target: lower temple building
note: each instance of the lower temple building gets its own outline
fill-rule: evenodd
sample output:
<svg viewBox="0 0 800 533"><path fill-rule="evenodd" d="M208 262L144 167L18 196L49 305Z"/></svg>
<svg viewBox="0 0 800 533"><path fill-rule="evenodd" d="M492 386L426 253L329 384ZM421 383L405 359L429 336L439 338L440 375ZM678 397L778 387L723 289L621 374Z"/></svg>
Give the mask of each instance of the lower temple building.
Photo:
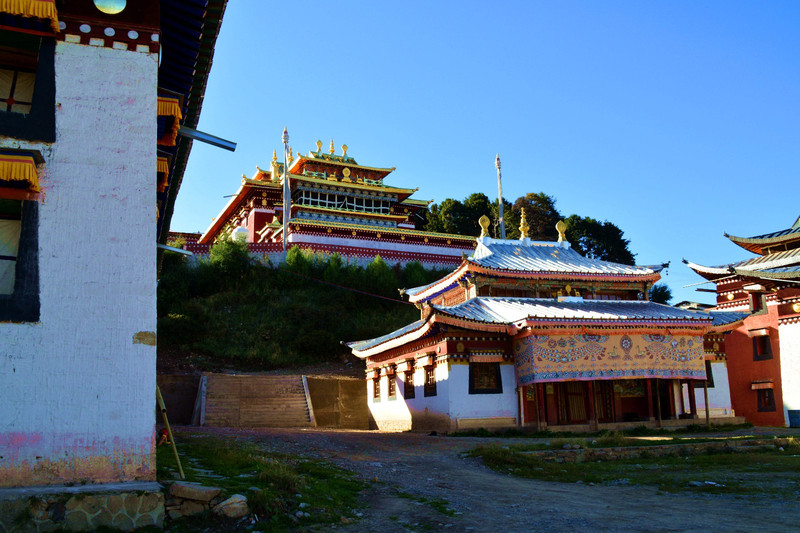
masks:
<svg viewBox="0 0 800 533"><path fill-rule="evenodd" d="M664 266L631 266L582 257L564 238L564 223L558 223L559 242L534 242L527 238L527 227L523 217L520 240L500 240L487 237L488 217L481 218L482 233L474 253L447 276L429 285L404 291L410 301L421 309L421 319L383 337L347 344L356 356L366 360L369 407L379 430L439 429L444 431L482 427L532 426L538 428L576 426L591 428L648 424L678 425L667 421L698 417L693 386L703 387L707 378L704 336L718 322L732 319L725 316L676 308L647 301L648 293Z"/></svg>

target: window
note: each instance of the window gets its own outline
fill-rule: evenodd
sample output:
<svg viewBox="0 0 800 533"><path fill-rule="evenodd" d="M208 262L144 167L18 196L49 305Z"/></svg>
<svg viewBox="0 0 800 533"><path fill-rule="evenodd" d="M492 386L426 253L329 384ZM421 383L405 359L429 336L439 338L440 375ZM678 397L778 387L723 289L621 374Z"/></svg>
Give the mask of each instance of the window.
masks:
<svg viewBox="0 0 800 533"><path fill-rule="evenodd" d="M756 391L757 393L757 401L758 403L757 408L759 412L770 412L776 410L774 394L772 389L760 389Z"/></svg>
<svg viewBox="0 0 800 533"><path fill-rule="evenodd" d="M414 399L415 397L414 374L414 370L409 370L404 373L405 380L404 391L404 395L405 399Z"/></svg>
<svg viewBox="0 0 800 533"><path fill-rule="evenodd" d="M380 392L380 377L376 377L374 378L373 379L373 401L375 402L379 402L380 400L381 393Z"/></svg>
<svg viewBox="0 0 800 533"><path fill-rule="evenodd" d="M469 394L497 394L502 393L502 386L499 363L469 363Z"/></svg>
<svg viewBox="0 0 800 533"><path fill-rule="evenodd" d="M11 31L0 31L0 134L20 139L55 142L55 88L54 59L55 41L50 38L43 38L23 33Z"/></svg>
<svg viewBox="0 0 800 533"><path fill-rule="evenodd" d="M0 321L27 322L39 321L38 252L38 203L34 201L27 201L0 199Z"/></svg>
<svg viewBox="0 0 800 533"><path fill-rule="evenodd" d="M757 335L753 337L753 357L754 361L765 360L772 359L773 355L772 354L769 334L763 334L761 335Z"/></svg>
<svg viewBox="0 0 800 533"><path fill-rule="evenodd" d="M437 392L436 386L435 365L432 365L424 367L425 376L424 389L424 396L427 397L432 396L436 396Z"/></svg>
<svg viewBox="0 0 800 533"><path fill-rule="evenodd" d="M396 374L392 374L388 376L388 399L396 399Z"/></svg>

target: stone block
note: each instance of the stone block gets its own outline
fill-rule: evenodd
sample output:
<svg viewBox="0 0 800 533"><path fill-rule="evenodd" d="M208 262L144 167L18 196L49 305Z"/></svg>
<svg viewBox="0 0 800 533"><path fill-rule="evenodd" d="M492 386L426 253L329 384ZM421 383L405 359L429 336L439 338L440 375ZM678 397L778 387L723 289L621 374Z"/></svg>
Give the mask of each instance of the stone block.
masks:
<svg viewBox="0 0 800 533"><path fill-rule="evenodd" d="M241 518L248 515L249 511L247 504L247 498L244 496L239 494L235 494L214 507L214 513L231 518Z"/></svg>
<svg viewBox="0 0 800 533"><path fill-rule="evenodd" d="M174 497L204 502L208 502L220 493L221 488L207 487L194 483L180 482L175 482L170 487L170 495Z"/></svg>
<svg viewBox="0 0 800 533"><path fill-rule="evenodd" d="M147 493L142 496L139 508L139 513L148 513L157 509L160 505L164 496L160 493Z"/></svg>
<svg viewBox="0 0 800 533"><path fill-rule="evenodd" d="M184 516L189 516L201 513L207 509L207 506L200 502L192 500L185 500L180 507L179 512Z"/></svg>

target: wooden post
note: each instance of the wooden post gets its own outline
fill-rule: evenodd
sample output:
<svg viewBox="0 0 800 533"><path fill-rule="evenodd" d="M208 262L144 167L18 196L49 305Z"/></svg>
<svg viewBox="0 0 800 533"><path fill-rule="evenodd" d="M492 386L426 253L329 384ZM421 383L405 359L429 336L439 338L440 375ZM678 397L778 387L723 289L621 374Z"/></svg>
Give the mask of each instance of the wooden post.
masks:
<svg viewBox="0 0 800 533"><path fill-rule="evenodd" d="M696 400L694 382L690 380L687 380L687 387L689 399L690 410L690 414L692 419L698 419L697 413Z"/></svg>
<svg viewBox="0 0 800 533"><path fill-rule="evenodd" d="M547 424L546 403L544 392L544 384L538 382L537 387L537 410L540 414L537 420L539 424L539 431L543 430L542 423Z"/></svg>
<svg viewBox="0 0 800 533"><path fill-rule="evenodd" d="M673 380L669 379L667 382L669 402L669 418L672 419L676 418L676 413L674 413L675 408L674 387Z"/></svg>
<svg viewBox="0 0 800 533"><path fill-rule="evenodd" d="M660 393L660 380L655 379L656 389L656 404L657 410L656 414L657 418L657 423L658 427L662 427L662 421Z"/></svg>
<svg viewBox="0 0 800 533"><path fill-rule="evenodd" d="M172 450L174 455L181 480L185 479L184 471L183 471L180 459L175 442L175 440L168 420L166 407L158 385L157 384L156 391L157 395L156 395L158 404L162 415L163 420L167 430L171 444Z"/></svg>
<svg viewBox="0 0 800 533"><path fill-rule="evenodd" d="M653 407L652 390L652 379L648 378L646 381L646 385L647 393L646 391L648 402L648 415L649 421L653 421L654 419Z"/></svg>
<svg viewBox="0 0 800 533"><path fill-rule="evenodd" d="M708 381L707 378L704 382L704 394L705 410L706 426L710 428L710 409L708 395Z"/></svg>
<svg viewBox="0 0 800 533"><path fill-rule="evenodd" d="M586 389L589 396L589 400L588 405L589 408L588 417L589 422L595 424L593 429L595 432L598 428L598 424L595 402L593 382L589 381Z"/></svg>
<svg viewBox="0 0 800 533"><path fill-rule="evenodd" d="M523 424L524 410L524 386L517 386L518 398L518 415L517 426L521 428Z"/></svg>

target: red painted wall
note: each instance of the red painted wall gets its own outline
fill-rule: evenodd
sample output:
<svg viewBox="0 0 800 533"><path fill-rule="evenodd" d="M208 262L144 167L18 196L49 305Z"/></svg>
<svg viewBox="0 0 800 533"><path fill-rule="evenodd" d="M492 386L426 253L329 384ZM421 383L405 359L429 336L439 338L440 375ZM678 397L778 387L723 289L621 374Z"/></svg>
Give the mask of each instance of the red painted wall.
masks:
<svg viewBox="0 0 800 533"><path fill-rule="evenodd" d="M750 422L756 425L775 426L785 426L783 410L780 370L780 351L779 346L777 305L766 305L767 313L752 316L745 319L744 324L724 337L732 405L736 415L743 416ZM757 391L751 389L752 381L772 379L774 384L775 412L758 412ZM753 361L753 339L748 335L748 331L765 328L769 331L772 359Z"/></svg>

